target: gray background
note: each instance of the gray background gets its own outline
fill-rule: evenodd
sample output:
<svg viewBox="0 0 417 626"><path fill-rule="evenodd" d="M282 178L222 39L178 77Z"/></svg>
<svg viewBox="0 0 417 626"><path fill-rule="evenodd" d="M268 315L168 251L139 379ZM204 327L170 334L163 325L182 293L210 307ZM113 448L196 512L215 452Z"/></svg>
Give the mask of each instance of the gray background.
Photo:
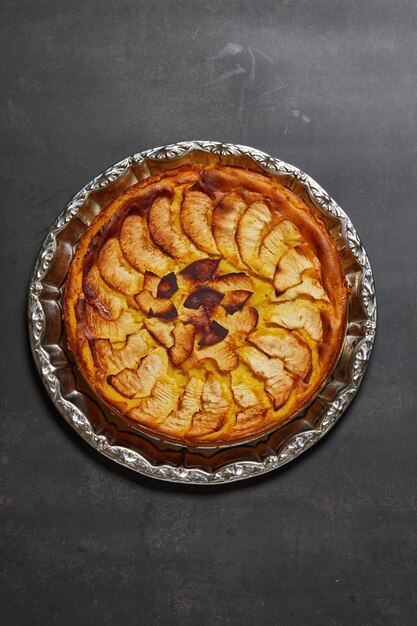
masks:
<svg viewBox="0 0 417 626"><path fill-rule="evenodd" d="M4 1L0 1L1 55L0 79L2 212L1 217L1 436L2 624L238 624L415 624L417 603L416 578L417 538L416 509L417 431L416 408L416 250L417 2L404 0L252 1ZM379 300L379 330L371 364L357 399L331 434L295 463L260 479L222 488L181 488L141 478L107 461L81 441L64 422L47 397L31 363L26 336L25 305L30 272L47 229L72 195L96 174L128 154L165 143L191 139L218 140L249 144L300 167L318 181L346 210L361 235L374 268Z"/></svg>

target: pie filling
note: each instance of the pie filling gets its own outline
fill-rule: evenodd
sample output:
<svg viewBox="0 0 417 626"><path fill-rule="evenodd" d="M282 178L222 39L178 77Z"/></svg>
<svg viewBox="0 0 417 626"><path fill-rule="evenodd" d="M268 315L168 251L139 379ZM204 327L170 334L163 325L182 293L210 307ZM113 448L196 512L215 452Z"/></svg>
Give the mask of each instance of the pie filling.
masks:
<svg viewBox="0 0 417 626"><path fill-rule="evenodd" d="M287 188L266 175L246 169L219 165L212 166L188 165L142 181L117 197L95 220L83 236L72 262L64 300L64 314L69 345L78 365L91 387L114 412L162 438L181 440L189 445L227 443L257 436L285 423L312 400L327 378L338 358L345 331L347 308L347 290L341 261L330 235L321 219Z"/></svg>

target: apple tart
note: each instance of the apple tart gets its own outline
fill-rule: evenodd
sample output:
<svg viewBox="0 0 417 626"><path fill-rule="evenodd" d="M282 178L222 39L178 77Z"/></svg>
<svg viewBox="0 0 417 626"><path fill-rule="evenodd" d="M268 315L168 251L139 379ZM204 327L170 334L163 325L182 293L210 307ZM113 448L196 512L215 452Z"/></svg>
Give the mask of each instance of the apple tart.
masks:
<svg viewBox="0 0 417 626"><path fill-rule="evenodd" d="M348 293L342 263L331 236L320 216L280 182L265 174L236 166L190 164L149 178L125 190L98 215L82 237L72 262L64 296L64 316L69 347L74 354L77 366L98 396L116 413L150 434L192 446L228 444L262 435L286 423L313 399L329 376L337 360L344 339L347 315Z"/></svg>

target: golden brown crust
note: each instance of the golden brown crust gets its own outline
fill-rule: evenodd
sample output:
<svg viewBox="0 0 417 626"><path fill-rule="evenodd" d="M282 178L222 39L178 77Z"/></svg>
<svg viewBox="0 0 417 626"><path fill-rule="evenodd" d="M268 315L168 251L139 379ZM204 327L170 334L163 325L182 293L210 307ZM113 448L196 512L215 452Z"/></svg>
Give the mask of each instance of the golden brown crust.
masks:
<svg viewBox="0 0 417 626"><path fill-rule="evenodd" d="M69 344L79 368L93 389L111 409L150 433L192 445L231 443L263 434L288 421L313 398L326 381L340 352L346 328L348 294L342 264L329 232L318 215L289 190L269 176L239 167L190 164L142 181L122 193L93 222L80 241L69 271L64 300L64 316Z"/></svg>

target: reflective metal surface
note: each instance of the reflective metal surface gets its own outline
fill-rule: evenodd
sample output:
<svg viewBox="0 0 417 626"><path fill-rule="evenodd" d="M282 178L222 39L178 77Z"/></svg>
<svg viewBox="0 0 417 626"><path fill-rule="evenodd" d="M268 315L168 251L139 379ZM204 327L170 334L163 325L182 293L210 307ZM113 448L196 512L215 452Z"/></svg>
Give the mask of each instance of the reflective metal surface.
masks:
<svg viewBox="0 0 417 626"><path fill-rule="evenodd" d="M93 447L111 459L142 474L167 481L198 484L222 483L244 479L276 469L294 459L324 436L342 415L357 392L370 357L376 329L376 299L372 273L368 257L349 218L316 182L296 168L255 149L239 145L202 141L193 141L164 146L133 155L116 164L97 177L77 193L51 227L42 247L34 269L29 289L28 320L31 346L36 365L45 386L54 404L69 424ZM147 177L188 162L209 163L219 160L225 164L249 167L277 177L321 215L326 223L340 253L351 290L347 331L340 358L325 386L309 407L276 431L248 443L216 448L188 448L149 437L111 413L97 398L79 374L66 345L61 303L66 277L76 245L95 216L116 196L129 186Z"/></svg>

